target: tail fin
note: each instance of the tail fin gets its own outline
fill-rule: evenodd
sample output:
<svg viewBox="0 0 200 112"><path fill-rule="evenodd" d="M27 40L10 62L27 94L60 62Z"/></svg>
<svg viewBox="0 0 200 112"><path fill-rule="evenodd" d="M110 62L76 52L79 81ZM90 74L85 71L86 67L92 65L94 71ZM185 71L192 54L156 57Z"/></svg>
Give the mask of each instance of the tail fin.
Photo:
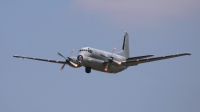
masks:
<svg viewBox="0 0 200 112"><path fill-rule="evenodd" d="M115 54L118 54L127 58L131 57L129 55L129 37L127 32L125 31L124 39L122 49L123 50Z"/></svg>

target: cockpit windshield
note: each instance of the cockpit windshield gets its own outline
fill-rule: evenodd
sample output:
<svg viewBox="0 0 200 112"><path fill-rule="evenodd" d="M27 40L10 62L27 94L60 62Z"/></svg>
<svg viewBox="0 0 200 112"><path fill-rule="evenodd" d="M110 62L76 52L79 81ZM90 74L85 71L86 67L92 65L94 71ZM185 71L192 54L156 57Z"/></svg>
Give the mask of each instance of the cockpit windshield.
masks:
<svg viewBox="0 0 200 112"><path fill-rule="evenodd" d="M80 49L79 52L86 51L90 53L92 53L92 49L91 51L88 47L88 49Z"/></svg>

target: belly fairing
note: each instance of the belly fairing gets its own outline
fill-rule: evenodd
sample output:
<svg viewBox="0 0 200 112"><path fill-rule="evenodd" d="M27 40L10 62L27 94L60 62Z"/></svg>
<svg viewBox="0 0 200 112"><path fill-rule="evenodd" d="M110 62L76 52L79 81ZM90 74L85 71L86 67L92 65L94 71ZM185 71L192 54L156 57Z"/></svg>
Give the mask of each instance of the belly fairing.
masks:
<svg viewBox="0 0 200 112"><path fill-rule="evenodd" d="M121 66L117 67L110 64L109 63L108 70L109 71L105 71L105 66L106 68L107 63L106 63L102 60L96 59L89 57L85 57L85 59L83 55L83 59L81 64L83 65L81 66L90 67L91 67L91 69L103 72L114 73L116 73L122 71L128 67L124 66Z"/></svg>

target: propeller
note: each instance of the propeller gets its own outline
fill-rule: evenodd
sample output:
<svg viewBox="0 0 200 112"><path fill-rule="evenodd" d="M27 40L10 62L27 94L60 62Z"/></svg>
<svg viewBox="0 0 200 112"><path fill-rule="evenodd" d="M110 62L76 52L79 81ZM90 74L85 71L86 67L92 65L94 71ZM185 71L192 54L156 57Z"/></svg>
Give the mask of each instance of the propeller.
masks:
<svg viewBox="0 0 200 112"><path fill-rule="evenodd" d="M65 58L66 61L65 62L61 68L60 67L61 72L64 68L66 63L68 63L68 62L75 67L79 66L75 63L71 61L73 60L70 58L71 54L75 51L73 48L70 54L67 58L62 55L62 54L58 52L58 56L59 55L64 58Z"/></svg>
<svg viewBox="0 0 200 112"><path fill-rule="evenodd" d="M58 56L59 55L64 58L65 58L66 61L60 69L62 71L63 70L65 65L67 61L67 57L66 59L62 54L58 52Z"/></svg>
<svg viewBox="0 0 200 112"><path fill-rule="evenodd" d="M109 63L113 63L112 62L118 65L121 65L123 63L115 60L114 61L113 54L116 49L116 47L113 48L113 49L113 53L112 51L111 57L108 57L102 54L99 55L106 58L107 58L109 62L107 64L104 70L107 72L108 70Z"/></svg>

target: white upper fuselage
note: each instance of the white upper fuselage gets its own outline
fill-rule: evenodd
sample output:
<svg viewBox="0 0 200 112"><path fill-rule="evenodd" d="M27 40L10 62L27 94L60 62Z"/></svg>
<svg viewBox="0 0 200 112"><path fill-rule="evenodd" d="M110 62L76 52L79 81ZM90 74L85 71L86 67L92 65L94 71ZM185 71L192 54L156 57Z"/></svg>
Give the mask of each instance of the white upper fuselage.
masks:
<svg viewBox="0 0 200 112"><path fill-rule="evenodd" d="M108 71L105 71L105 68L107 64L107 62L109 62L108 58L106 57L113 57L114 60L119 61L121 62L126 60L126 58L122 56L118 55L117 54L104 51L96 49L89 47L84 47L79 50L78 58L79 56L83 56L81 57L83 58L81 62L79 61L81 65L87 67L92 67L90 68L98 71L113 73L116 73L121 71L127 68L127 66L120 66L116 64L109 64L108 67L109 68Z"/></svg>

